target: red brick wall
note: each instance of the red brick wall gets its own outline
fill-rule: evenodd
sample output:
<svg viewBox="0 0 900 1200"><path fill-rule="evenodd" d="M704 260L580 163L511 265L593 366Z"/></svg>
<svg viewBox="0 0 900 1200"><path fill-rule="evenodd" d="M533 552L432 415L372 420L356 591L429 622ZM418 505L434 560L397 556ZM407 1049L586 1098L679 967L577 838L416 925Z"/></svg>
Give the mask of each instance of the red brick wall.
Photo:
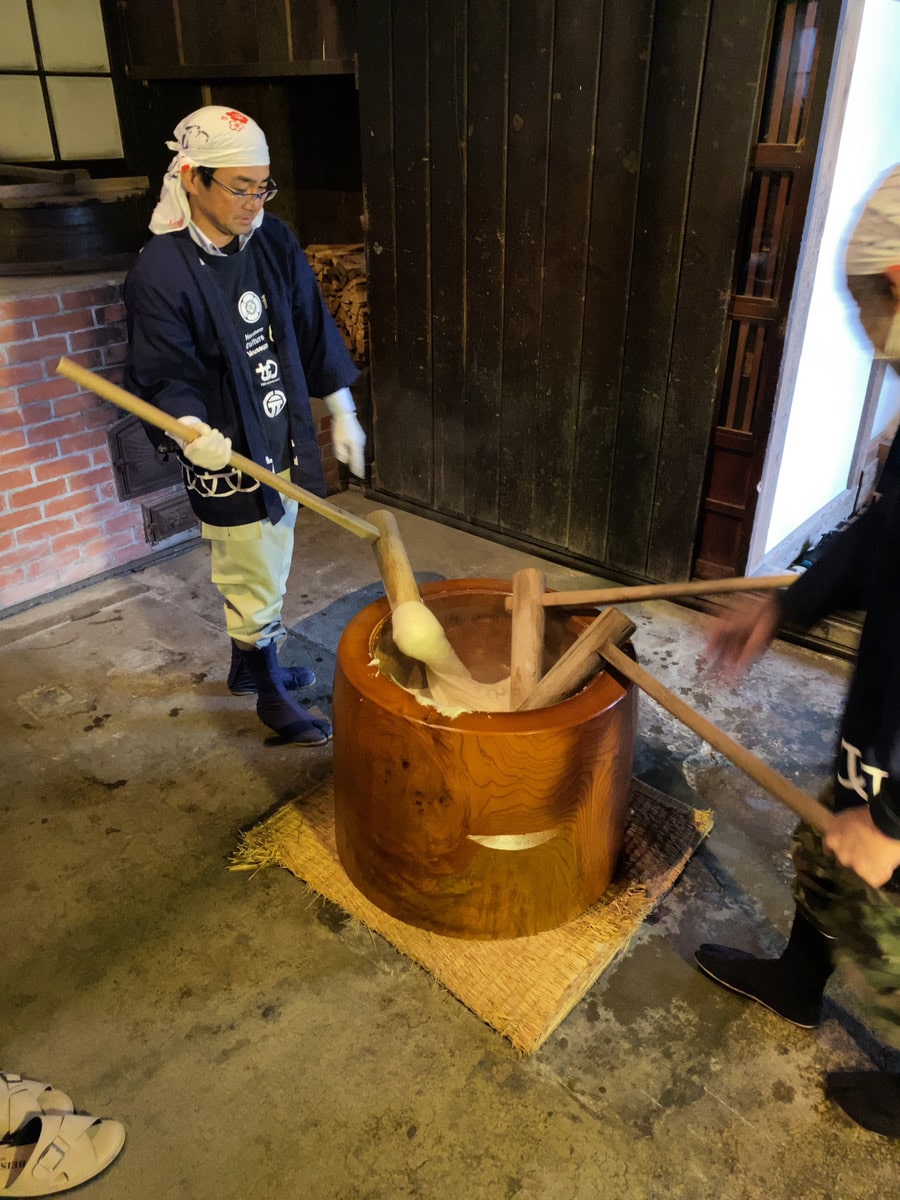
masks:
<svg viewBox="0 0 900 1200"><path fill-rule="evenodd" d="M120 384L125 347L124 315L120 282L58 290L48 278L47 292L0 300L0 609L38 598L141 558L160 548L145 543L141 501L119 501L105 433L124 412L55 374L55 366L62 355ZM331 455L326 413L320 420L320 442L330 491L339 488L338 466ZM193 535L189 533L169 540L168 545Z"/></svg>
<svg viewBox="0 0 900 1200"><path fill-rule="evenodd" d="M125 341L121 288L117 283L57 292L49 279L47 295L27 295L0 302L0 603L4 608L78 582L147 554L140 504L118 501L106 438L107 430L122 413L54 373L55 364L63 355L120 383Z"/></svg>

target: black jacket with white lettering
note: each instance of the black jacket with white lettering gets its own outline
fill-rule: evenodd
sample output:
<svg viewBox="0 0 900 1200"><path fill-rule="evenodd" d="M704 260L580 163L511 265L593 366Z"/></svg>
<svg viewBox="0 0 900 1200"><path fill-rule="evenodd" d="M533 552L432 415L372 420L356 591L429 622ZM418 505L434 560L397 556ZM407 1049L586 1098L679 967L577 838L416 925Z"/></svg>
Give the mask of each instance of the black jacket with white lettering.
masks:
<svg viewBox="0 0 900 1200"><path fill-rule="evenodd" d="M837 610L862 610L866 614L859 646L856 665L844 711L835 774L836 810L869 802L874 823L888 836L900 839L900 491L892 491L873 504L860 518L835 537L822 556L780 598L783 619L804 627Z"/></svg>

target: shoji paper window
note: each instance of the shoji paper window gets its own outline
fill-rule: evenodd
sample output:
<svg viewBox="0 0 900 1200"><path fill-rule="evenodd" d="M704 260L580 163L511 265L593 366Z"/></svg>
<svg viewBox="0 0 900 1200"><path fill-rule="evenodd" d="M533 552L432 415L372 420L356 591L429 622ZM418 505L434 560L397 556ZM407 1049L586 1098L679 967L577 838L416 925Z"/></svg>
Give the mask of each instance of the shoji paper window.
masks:
<svg viewBox="0 0 900 1200"><path fill-rule="evenodd" d="M0 110L5 114L0 129L0 162L81 161L124 157L99 0L0 0L0 27L5 31L0 41Z"/></svg>

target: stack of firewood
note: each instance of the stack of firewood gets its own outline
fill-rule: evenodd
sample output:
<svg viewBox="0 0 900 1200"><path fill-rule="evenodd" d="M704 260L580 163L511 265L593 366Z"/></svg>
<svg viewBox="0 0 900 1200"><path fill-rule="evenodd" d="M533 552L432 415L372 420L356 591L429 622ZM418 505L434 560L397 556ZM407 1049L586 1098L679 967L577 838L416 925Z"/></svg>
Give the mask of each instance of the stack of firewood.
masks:
<svg viewBox="0 0 900 1200"><path fill-rule="evenodd" d="M320 286L324 299L352 355L357 362L366 362L368 355L368 298L363 244L339 245L315 244L306 247L306 253Z"/></svg>

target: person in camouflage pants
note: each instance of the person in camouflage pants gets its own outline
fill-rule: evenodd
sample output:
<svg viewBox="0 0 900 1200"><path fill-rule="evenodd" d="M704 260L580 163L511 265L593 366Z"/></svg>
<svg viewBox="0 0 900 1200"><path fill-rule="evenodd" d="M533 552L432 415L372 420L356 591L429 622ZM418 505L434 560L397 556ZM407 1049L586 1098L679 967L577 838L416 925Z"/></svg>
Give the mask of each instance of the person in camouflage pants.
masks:
<svg viewBox="0 0 900 1200"><path fill-rule="evenodd" d="M768 645L782 622L808 626L837 609L866 612L854 674L842 718L833 779L821 799L833 814L824 835L802 823L795 832L793 846L795 915L787 947L777 960L762 959L729 947L705 943L695 954L700 970L722 986L754 1000L796 1025L812 1029L819 1021L824 990L837 960L851 964L863 985L860 990L873 1022L891 1045L900 1048L900 622L897 617L900 588L900 435L896 436L881 477L875 504L829 541L823 553L787 591L729 615L714 631L706 653L712 668L735 680ZM900 372L900 168L897 164L870 195L850 237L846 257L847 285L860 310L860 321L877 354ZM860 1126L888 1137L900 1138L900 1073L846 1070L826 1075L825 1093Z"/></svg>
<svg viewBox="0 0 900 1200"><path fill-rule="evenodd" d="M847 964L858 976L858 992L879 1032L893 1047L900 1048L900 888L892 881L880 888L872 887L853 870L843 867L825 847L821 835L804 822L793 832L792 857L796 873L792 886L793 899L806 920L833 942L832 958ZM832 810L834 805L834 788L828 787L819 797L821 803Z"/></svg>
<svg viewBox="0 0 900 1200"><path fill-rule="evenodd" d="M821 800L834 814L824 836L802 823L795 832L793 854L796 871L793 892L797 907L788 945L780 958L768 961L729 947L707 944L698 947L695 959L703 972L722 986L759 1002L781 1017L806 1029L819 1023L824 989L838 959L851 961L865 983L873 1015L889 1041L900 1048L900 894L894 876L900 866L900 623L896 619L896 599L900 592L900 491L891 491L832 540L823 555L788 590L718 621L707 652L711 665L733 679L768 645L782 621L804 626L837 609L866 611L855 670L842 719L833 779ZM867 1071L829 1073L825 1093L861 1126L887 1136L900 1138L900 1075Z"/></svg>

